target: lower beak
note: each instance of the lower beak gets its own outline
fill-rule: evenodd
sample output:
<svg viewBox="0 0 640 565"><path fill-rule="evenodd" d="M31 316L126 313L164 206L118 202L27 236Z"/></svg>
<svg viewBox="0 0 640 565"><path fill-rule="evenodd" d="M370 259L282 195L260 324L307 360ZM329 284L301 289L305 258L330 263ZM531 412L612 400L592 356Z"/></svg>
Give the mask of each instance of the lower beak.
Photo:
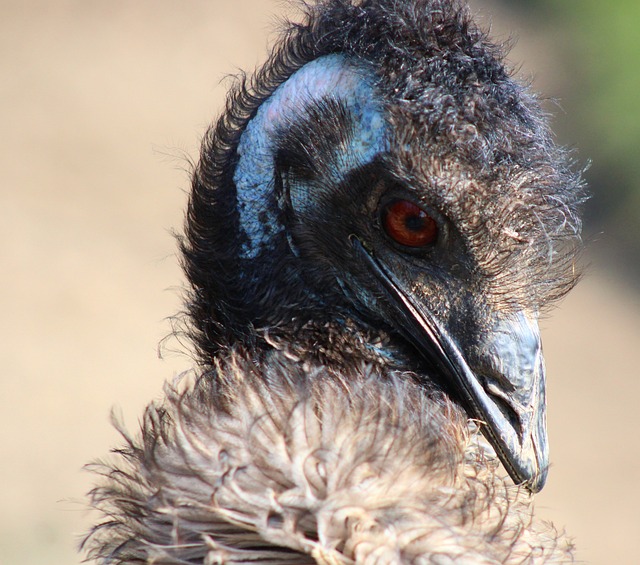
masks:
<svg viewBox="0 0 640 565"><path fill-rule="evenodd" d="M532 493L541 490L546 480L548 465L548 447L546 429L545 373L537 322L521 312L494 321L485 338L479 340L479 366L487 367L486 374L477 374L472 371L457 342L431 312L413 298L387 269L363 248L356 238L354 244L363 254L373 273L384 288L399 317L399 324L394 324L454 389L471 417L478 419L482 424L482 430L515 483L525 485Z"/></svg>

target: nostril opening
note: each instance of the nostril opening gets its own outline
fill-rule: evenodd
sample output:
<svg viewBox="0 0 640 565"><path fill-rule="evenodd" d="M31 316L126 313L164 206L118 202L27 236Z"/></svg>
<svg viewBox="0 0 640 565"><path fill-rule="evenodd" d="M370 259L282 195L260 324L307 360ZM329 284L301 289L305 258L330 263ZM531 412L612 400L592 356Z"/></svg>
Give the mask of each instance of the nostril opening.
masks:
<svg viewBox="0 0 640 565"><path fill-rule="evenodd" d="M519 416L507 399L506 399L501 395L497 394L493 394L492 390L488 389L485 389L493 402L508 421L511 426L516 432L519 438L522 440L523 432L523 427Z"/></svg>
<svg viewBox="0 0 640 565"><path fill-rule="evenodd" d="M497 366L489 360L486 359L477 364L474 372L479 375L482 383L485 390L492 389L496 389L496 391L501 391L504 395L509 394L514 392L516 388L514 383L504 374L504 370L500 367Z"/></svg>
<svg viewBox="0 0 640 565"><path fill-rule="evenodd" d="M524 426L521 418L521 414L514 407L514 399L506 391L502 383L507 381L511 392L515 388L503 377L498 382L491 376L482 375L480 378L483 388L491 400L516 432L521 442L524 441Z"/></svg>

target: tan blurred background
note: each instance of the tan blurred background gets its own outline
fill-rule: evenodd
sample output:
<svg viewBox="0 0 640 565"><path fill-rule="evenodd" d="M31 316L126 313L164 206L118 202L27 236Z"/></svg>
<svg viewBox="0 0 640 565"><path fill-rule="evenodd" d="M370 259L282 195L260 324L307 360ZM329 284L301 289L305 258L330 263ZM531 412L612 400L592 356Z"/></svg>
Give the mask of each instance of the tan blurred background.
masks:
<svg viewBox="0 0 640 565"><path fill-rule="evenodd" d="M187 357L169 352L158 360L157 345L172 329L167 318L179 311L182 279L170 230L180 230L188 185L187 156L195 160L202 131L220 111L226 87L221 79L240 68L251 69L264 58L268 41L285 6L280 0L60 0L48 2L0 0L0 216L0 317L0 348L3 372L0 396L0 565L80 563L75 547L90 521L81 499L92 483L82 464L105 455L118 440L107 419L112 405L120 406L130 428L134 428L145 404L160 395L163 381L191 365ZM548 485L537 501L538 513L574 535L580 560L592 563L636 563L640 541L640 443L637 430L640 380L636 366L640 345L640 296L637 283L616 275L624 264L611 261L618 247L615 239L591 226L595 238L586 279L543 324L549 379L549 423L553 465ZM534 79L537 90L552 96L565 93L567 76L545 26L522 10L484 2L484 18L503 39L511 29L520 39L510 58ZM563 140L580 143L565 130ZM563 111L570 115L573 107L563 101Z"/></svg>

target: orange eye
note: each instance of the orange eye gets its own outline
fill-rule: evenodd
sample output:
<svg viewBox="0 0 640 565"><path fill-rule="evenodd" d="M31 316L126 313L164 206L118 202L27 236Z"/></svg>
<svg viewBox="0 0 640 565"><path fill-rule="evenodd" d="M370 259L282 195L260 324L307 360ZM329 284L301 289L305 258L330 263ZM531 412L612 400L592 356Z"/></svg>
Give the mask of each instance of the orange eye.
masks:
<svg viewBox="0 0 640 565"><path fill-rule="evenodd" d="M404 246L418 248L432 243L437 239L438 227L434 219L429 216L422 208L406 200L394 200L386 205L382 212L382 225L386 233L396 242Z"/></svg>

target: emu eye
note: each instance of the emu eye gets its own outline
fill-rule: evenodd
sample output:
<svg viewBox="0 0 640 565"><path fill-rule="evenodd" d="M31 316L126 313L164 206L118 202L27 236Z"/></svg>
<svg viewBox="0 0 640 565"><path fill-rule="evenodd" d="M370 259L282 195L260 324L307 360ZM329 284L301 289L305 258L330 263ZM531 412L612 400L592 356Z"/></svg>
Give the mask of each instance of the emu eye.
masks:
<svg viewBox="0 0 640 565"><path fill-rule="evenodd" d="M400 245L416 248L423 247L434 242L437 238L438 228L436 221L421 208L412 202L397 199L390 202L383 207L381 215L382 225L387 235Z"/></svg>

